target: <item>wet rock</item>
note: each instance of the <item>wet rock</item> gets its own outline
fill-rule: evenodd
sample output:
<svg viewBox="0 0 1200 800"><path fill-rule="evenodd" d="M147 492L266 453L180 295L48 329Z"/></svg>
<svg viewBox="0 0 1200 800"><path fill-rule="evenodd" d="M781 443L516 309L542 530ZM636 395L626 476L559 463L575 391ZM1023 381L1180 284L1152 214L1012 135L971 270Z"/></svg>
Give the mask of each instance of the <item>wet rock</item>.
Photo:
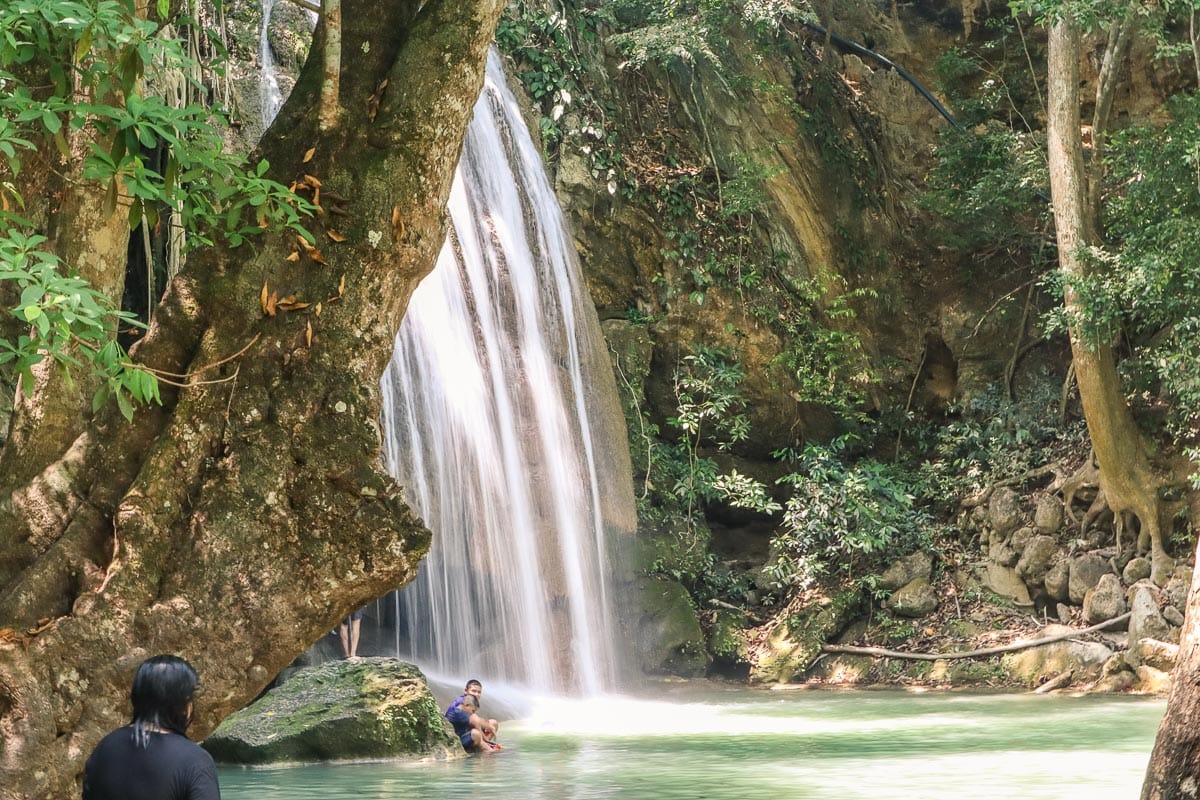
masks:
<svg viewBox="0 0 1200 800"><path fill-rule="evenodd" d="M1105 664L1112 655L1112 651L1101 643L1064 640L1024 650L1006 654L1001 659L1002 667L1014 678L1030 686L1038 685L1049 679L1071 670L1078 681L1093 680L1099 677ZM1051 625L1039 632L1038 638L1056 635L1070 631L1066 626Z"/></svg>
<svg viewBox="0 0 1200 800"><path fill-rule="evenodd" d="M1163 617L1158 608L1158 590L1149 582L1141 582L1130 589L1131 618L1129 625L1129 633L1131 646L1143 639L1150 639L1164 641L1172 641L1176 638L1170 625Z"/></svg>
<svg viewBox="0 0 1200 800"><path fill-rule="evenodd" d="M1020 559L1016 566L1017 573L1029 587L1043 587L1045 579L1059 553L1058 544L1053 537L1042 535L1033 537L1025 547Z"/></svg>
<svg viewBox="0 0 1200 800"><path fill-rule="evenodd" d="M1006 537L1019 526L1021 517L1018 495L1006 486L996 490L991 497L988 507L988 522L991 529L1002 537Z"/></svg>
<svg viewBox="0 0 1200 800"><path fill-rule="evenodd" d="M639 599L636 606L641 612L636 628L636 653L642 670L648 674L666 674L690 677L702 675L708 669L709 657L706 640L686 589L676 581L656 576L646 576L639 581L636 590Z"/></svg>
<svg viewBox="0 0 1200 800"><path fill-rule="evenodd" d="M1085 594L1083 606L1084 619L1091 626L1125 614L1128 608L1123 588L1118 577L1110 573L1101 576L1096 586Z"/></svg>
<svg viewBox="0 0 1200 800"><path fill-rule="evenodd" d="M1043 583L1048 595L1056 601L1064 602L1069 599L1069 560L1061 559L1056 561L1046 573Z"/></svg>
<svg viewBox="0 0 1200 800"><path fill-rule="evenodd" d="M1091 692L1101 692L1122 693L1130 691L1139 682L1136 674L1131 670L1123 670L1102 677L1092 685Z"/></svg>
<svg viewBox="0 0 1200 800"><path fill-rule="evenodd" d="M228 717L202 744L218 762L247 764L372 758L427 757L450 758L462 755L462 750L428 688L423 674L413 665L391 658L369 658L356 661L336 661L299 670L286 682L274 688L256 702Z"/></svg>
<svg viewBox="0 0 1200 800"><path fill-rule="evenodd" d="M1171 684L1170 674L1150 666L1142 665L1134 669L1137 678L1136 691L1147 694L1155 694L1164 695L1170 692Z"/></svg>
<svg viewBox="0 0 1200 800"><path fill-rule="evenodd" d="M1170 672L1175 666L1177 662L1180 648L1177 644L1149 639L1142 639L1133 643L1128 652L1127 661L1131 666L1146 665L1164 672Z"/></svg>
<svg viewBox="0 0 1200 800"><path fill-rule="evenodd" d="M1081 604L1087 592L1096 586L1102 576L1111 572L1107 559L1095 553L1084 553L1070 560L1069 565L1068 594L1070 601L1074 604Z"/></svg>
<svg viewBox="0 0 1200 800"><path fill-rule="evenodd" d="M1025 584L1018 575L1015 569L995 563L989 563L984 580L985 586L996 594L1020 606L1032 606L1032 600Z"/></svg>
<svg viewBox="0 0 1200 800"><path fill-rule="evenodd" d="M1061 501L1053 495L1043 495L1037 499L1034 515L1034 525L1041 534L1052 534L1058 531L1062 524L1063 518L1063 506Z"/></svg>
<svg viewBox="0 0 1200 800"><path fill-rule="evenodd" d="M896 561L887 568L879 580L879 584L882 588L893 591L897 590L918 578L923 578L928 581L932 573L933 561L931 556L924 552L915 552Z"/></svg>
<svg viewBox="0 0 1200 800"><path fill-rule="evenodd" d="M1141 557L1135 557L1126 564L1122 572L1122 579L1126 585L1132 585L1151 576L1151 563L1148 559Z"/></svg>
<svg viewBox="0 0 1200 800"><path fill-rule="evenodd" d="M927 578L920 577L913 580L894 593L888 600L888 608L894 613L900 616L912 618L919 618L927 615L937 608L938 602L936 593Z"/></svg>

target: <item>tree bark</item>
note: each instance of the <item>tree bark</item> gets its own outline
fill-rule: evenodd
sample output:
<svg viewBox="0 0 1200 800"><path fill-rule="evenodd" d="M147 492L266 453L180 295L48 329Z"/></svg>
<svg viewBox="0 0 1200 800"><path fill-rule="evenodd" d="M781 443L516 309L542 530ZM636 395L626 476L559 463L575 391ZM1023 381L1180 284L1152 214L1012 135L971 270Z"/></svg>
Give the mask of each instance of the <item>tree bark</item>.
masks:
<svg viewBox="0 0 1200 800"><path fill-rule="evenodd" d="M269 236L252 251L217 248L194 254L172 283L134 357L157 370L189 375L186 388L164 391L163 407L143 409L127 424L113 408L101 411L55 465L62 512L29 519L16 507L7 512L25 525L16 541L0 542L0 560L21 565L0 588L0 632L0 799L78 797L81 765L99 737L128 720L126 700L133 671L146 656L177 652L197 666L204 687L192 732L198 739L257 693L278 671L352 609L412 579L431 535L405 505L380 460L379 383L411 292L433 264L444 239L444 204L481 79L485 53L502 6L499 0L433 0L427 3L344 0L343 45L357 56L341 77L343 124L320 131L321 49L314 53L261 147L277 180L299 180L314 198L318 185L324 213L310 225L319 240L314 251L283 235Z"/></svg>
<svg viewBox="0 0 1200 800"><path fill-rule="evenodd" d="M1079 67L1081 54L1080 31L1073 19L1064 15L1051 25L1048 38L1048 109L1047 132L1050 178L1060 267L1068 282L1063 299L1071 326L1071 345L1076 377L1087 425L1100 469L1100 485L1114 514L1120 521L1132 515L1140 522L1142 534L1149 539L1158 575L1164 574L1170 564L1162 545L1157 492L1160 479L1155 475L1132 414L1122 392L1113 349L1108 342L1089 342L1079 322L1088 311L1075 286L1089 276L1085 250L1096 241L1093 218L1087 205L1080 119Z"/></svg>
<svg viewBox="0 0 1200 800"><path fill-rule="evenodd" d="M1200 570L1195 570L1189 592L1177 663L1173 671L1166 713L1160 723L1141 794L1142 800L1194 800L1200 792L1200 726L1195 725L1200 711L1200 630ZM1200 524L1200 493L1192 492L1190 499L1190 514L1193 530Z"/></svg>

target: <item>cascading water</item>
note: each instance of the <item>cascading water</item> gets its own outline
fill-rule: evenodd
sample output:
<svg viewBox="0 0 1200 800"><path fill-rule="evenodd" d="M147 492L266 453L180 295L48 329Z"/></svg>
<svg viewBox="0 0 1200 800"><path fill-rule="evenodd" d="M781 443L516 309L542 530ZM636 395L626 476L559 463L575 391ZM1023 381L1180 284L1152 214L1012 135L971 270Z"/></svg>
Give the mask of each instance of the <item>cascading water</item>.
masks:
<svg viewBox="0 0 1200 800"><path fill-rule="evenodd" d="M271 47L268 34L271 14L276 0L260 0L262 17L259 46L261 119L265 128L274 118L282 105L284 99L281 92L278 80L278 70Z"/></svg>
<svg viewBox="0 0 1200 800"><path fill-rule="evenodd" d="M632 529L633 500L628 461L611 372L559 206L494 51L488 57L485 88L474 113L449 201L452 230L435 269L413 295L383 387L385 446L389 465L436 538L415 582L381 605L390 606L397 652L437 674L482 677L541 690L594 693L612 684L615 641L605 528Z"/></svg>

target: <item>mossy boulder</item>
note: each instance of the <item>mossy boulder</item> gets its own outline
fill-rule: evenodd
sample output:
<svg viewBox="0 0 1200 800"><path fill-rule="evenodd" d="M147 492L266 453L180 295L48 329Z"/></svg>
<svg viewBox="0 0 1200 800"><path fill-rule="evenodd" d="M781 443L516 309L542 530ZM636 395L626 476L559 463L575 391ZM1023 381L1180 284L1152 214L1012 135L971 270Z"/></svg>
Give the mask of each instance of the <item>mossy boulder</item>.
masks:
<svg viewBox="0 0 1200 800"><path fill-rule="evenodd" d="M708 668L709 660L705 638L696 613L687 592L680 583L660 576L645 576L638 581L636 591L641 612L636 631L637 656L642 670L650 674L665 674L689 677L703 675Z"/></svg>
<svg viewBox="0 0 1200 800"><path fill-rule="evenodd" d="M336 661L300 670L252 704L230 716L202 744L218 762L244 764L422 757L450 758L463 754L429 689L425 678L416 666L391 658L372 658L353 661Z"/></svg>
<svg viewBox="0 0 1200 800"><path fill-rule="evenodd" d="M863 591L856 586L815 596L799 598L786 609L780 620L767 635L751 669L751 681L759 683L789 683L806 672L820 654L824 644L847 627L861 611L865 600Z"/></svg>

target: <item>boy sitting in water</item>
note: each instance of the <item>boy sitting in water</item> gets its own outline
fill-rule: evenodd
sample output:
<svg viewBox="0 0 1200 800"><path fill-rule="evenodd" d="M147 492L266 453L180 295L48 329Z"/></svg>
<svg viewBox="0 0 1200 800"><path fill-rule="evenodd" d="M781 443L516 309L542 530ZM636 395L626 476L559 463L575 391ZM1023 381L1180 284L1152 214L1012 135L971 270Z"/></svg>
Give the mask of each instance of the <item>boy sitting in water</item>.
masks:
<svg viewBox="0 0 1200 800"><path fill-rule="evenodd" d="M481 709L482 683L476 679L471 679L466 682L463 694L456 698L446 712L447 718L451 710L460 704L463 698L469 696L474 697L477 714ZM499 724L495 719L481 717L479 726L485 742L495 744L495 739L498 732ZM498 744L495 749L500 749Z"/></svg>
<svg viewBox="0 0 1200 800"><path fill-rule="evenodd" d="M446 719L453 725L455 733L467 752L483 752L500 748L485 737L484 730L484 722L476 713L478 707L475 698L468 694L461 697L456 703L452 704L445 714Z"/></svg>

